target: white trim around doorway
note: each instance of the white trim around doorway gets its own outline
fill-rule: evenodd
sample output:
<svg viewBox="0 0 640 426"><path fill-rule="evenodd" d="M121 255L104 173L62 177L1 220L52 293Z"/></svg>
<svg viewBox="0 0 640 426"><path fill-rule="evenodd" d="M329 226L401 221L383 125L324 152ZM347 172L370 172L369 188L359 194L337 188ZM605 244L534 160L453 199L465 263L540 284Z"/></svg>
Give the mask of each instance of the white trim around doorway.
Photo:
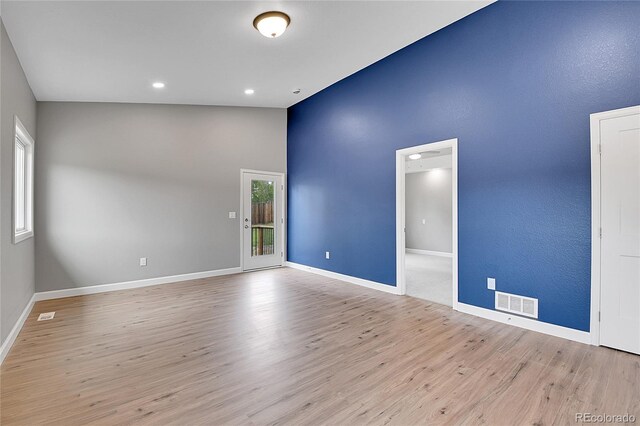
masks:
<svg viewBox="0 0 640 426"><path fill-rule="evenodd" d="M406 294L405 257L406 248L405 223L405 187L406 159L408 155L419 153L429 150L440 150L451 148L452 168L452 274L453 281L452 290L452 306L454 310L458 310L458 154L457 150L458 140L455 138L402 149L396 151L396 277L398 292L402 295Z"/></svg>
<svg viewBox="0 0 640 426"><path fill-rule="evenodd" d="M278 265L262 269L267 269L275 267L281 267L285 265L285 260L287 257L286 246L287 248L286 233L287 222L286 207L287 189L286 174L281 172L272 172L249 169L240 169L240 210L237 215L239 222L240 254L240 271L245 272L243 252L244 254L243 222L242 217L244 213L244 174L248 173L266 175L281 177L282 186L281 191L282 196L278 206L281 210L281 222L280 231L278 234L282 243L281 252L282 250L281 261L279 265ZM252 269L246 272L255 271L257 269Z"/></svg>
<svg viewBox="0 0 640 426"><path fill-rule="evenodd" d="M608 119L617 118L640 113L640 106L635 106L590 114L591 165L591 270L591 300L590 325L591 345L600 346L600 318L601 296L601 236L600 232L601 224L601 122Z"/></svg>

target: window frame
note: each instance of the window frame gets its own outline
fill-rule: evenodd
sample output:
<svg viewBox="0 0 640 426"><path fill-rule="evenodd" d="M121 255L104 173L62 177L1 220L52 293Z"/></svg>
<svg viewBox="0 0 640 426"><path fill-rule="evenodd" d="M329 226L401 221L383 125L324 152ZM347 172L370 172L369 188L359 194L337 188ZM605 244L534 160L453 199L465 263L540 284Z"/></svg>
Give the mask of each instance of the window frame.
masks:
<svg viewBox="0 0 640 426"><path fill-rule="evenodd" d="M13 243L17 244L34 236L34 152L35 142L17 116L14 116L14 134L13 149L14 153L13 158L13 171L12 175L13 179L12 190L12 215ZM17 167L19 151L18 144L24 146L23 171L24 176L23 183L23 188L18 188L20 181L17 175L18 170ZM24 212L19 212L18 195L19 190L24 190ZM24 228L18 230L17 226L19 214L24 213Z"/></svg>

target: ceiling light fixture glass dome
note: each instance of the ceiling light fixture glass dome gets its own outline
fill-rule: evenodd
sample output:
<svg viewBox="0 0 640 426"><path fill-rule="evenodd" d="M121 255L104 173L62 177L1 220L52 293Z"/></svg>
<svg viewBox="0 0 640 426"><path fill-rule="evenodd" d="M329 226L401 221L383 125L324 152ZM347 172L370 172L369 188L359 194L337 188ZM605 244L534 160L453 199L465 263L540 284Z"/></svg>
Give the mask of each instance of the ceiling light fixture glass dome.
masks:
<svg viewBox="0 0 640 426"><path fill-rule="evenodd" d="M253 22L254 27L264 36L270 38L274 38L278 37L284 33L290 23L290 19L288 15L282 12L276 11L271 11L260 14L256 17Z"/></svg>

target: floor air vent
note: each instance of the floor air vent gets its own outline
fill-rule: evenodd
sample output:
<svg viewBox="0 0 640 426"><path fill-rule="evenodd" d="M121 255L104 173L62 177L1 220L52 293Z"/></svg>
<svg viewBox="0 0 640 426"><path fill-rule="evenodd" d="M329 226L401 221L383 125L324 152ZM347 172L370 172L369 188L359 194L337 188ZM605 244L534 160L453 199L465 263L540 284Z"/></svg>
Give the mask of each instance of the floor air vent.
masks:
<svg viewBox="0 0 640 426"><path fill-rule="evenodd" d="M38 318L37 321L45 321L53 319L55 315L55 312L49 312L45 313L40 313Z"/></svg>
<svg viewBox="0 0 640 426"><path fill-rule="evenodd" d="M537 299L495 291L495 309L534 318L538 318L538 299Z"/></svg>

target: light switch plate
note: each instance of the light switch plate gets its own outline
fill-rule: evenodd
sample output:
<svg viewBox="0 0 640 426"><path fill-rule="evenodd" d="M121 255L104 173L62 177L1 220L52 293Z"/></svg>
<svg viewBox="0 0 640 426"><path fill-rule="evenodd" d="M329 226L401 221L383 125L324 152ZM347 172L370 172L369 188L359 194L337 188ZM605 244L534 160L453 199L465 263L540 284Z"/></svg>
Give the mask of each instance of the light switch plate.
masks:
<svg viewBox="0 0 640 426"><path fill-rule="evenodd" d="M325 257L326 259L330 259L330 252L328 251L325 252Z"/></svg>
<svg viewBox="0 0 640 426"><path fill-rule="evenodd" d="M236 217L236 212L229 212L229 218L231 219L235 219Z"/></svg>
<svg viewBox="0 0 640 426"><path fill-rule="evenodd" d="M495 278L487 278L487 288L490 290L495 290L496 288L496 282Z"/></svg>
<svg viewBox="0 0 640 426"><path fill-rule="evenodd" d="M140 257L140 266L147 266L147 259L146 257L142 257L141 259Z"/></svg>

